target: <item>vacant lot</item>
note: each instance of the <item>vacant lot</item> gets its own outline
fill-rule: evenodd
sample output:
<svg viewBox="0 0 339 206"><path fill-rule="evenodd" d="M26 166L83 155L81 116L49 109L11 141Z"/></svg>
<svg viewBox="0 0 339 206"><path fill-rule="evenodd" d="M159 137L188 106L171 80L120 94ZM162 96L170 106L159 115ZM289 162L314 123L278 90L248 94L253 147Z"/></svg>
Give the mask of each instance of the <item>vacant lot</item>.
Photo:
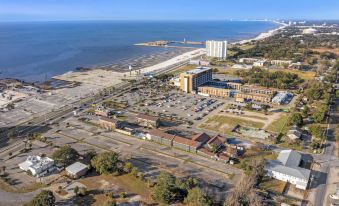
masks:
<svg viewBox="0 0 339 206"><path fill-rule="evenodd" d="M316 75L316 73L312 71L305 71L295 70L279 69L269 69L270 72L282 71L283 72L296 74L302 79L306 80L310 80L314 79L314 78Z"/></svg>
<svg viewBox="0 0 339 206"><path fill-rule="evenodd" d="M277 194L283 194L284 190L286 186L286 182L281 181L274 179L265 178L261 184L260 185L261 188L267 191L273 192Z"/></svg>
<svg viewBox="0 0 339 206"><path fill-rule="evenodd" d="M289 116L286 114L282 115L281 114L280 118L272 122L266 129L267 130L271 132L278 133L286 133L287 131L287 126L286 124Z"/></svg>
<svg viewBox="0 0 339 206"><path fill-rule="evenodd" d="M246 127L262 128L265 124L261 122L257 122L246 120L242 118L233 117L221 115L216 115L211 117L206 121L202 124L200 126L201 128L215 131L223 133L231 133L235 126L240 125Z"/></svg>
<svg viewBox="0 0 339 206"><path fill-rule="evenodd" d="M120 192L125 192L127 198L123 199L119 198L118 202L123 203L121 202L131 201L128 199L135 197L137 194L143 202L153 203L151 198L152 190L147 186L147 182L134 177L130 175L126 174L127 175L114 176L116 175L108 175L92 176L79 180L82 184L86 185L89 191L93 190L112 191L116 195L122 193ZM94 196L94 200L92 205L97 206L103 205L104 201L108 198L104 195L100 193Z"/></svg>

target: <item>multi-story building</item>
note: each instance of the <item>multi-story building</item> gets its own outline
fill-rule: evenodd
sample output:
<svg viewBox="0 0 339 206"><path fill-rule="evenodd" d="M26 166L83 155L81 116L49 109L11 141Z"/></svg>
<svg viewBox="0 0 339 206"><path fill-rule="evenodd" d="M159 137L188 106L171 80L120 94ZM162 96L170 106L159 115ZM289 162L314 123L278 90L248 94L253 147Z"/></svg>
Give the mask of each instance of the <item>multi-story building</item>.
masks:
<svg viewBox="0 0 339 206"><path fill-rule="evenodd" d="M212 57L218 58L221 59L226 59L227 57L227 41L215 41L211 40L213 41L207 41L206 44L207 56Z"/></svg>
<svg viewBox="0 0 339 206"><path fill-rule="evenodd" d="M229 97L233 97L236 93L236 91L241 89L241 85L240 83L230 82L223 82L211 81L213 82L209 82L199 87L198 88L198 92L202 94L206 94L210 96L222 97L226 98Z"/></svg>
<svg viewBox="0 0 339 206"><path fill-rule="evenodd" d="M180 74L180 89L185 92L188 93L190 93L197 90L199 86L204 84L210 81L212 81L212 69L207 67L200 67Z"/></svg>
<svg viewBox="0 0 339 206"><path fill-rule="evenodd" d="M241 92L246 93L260 94L264 94L273 96L276 92L275 90L264 87L251 85L243 85L241 88Z"/></svg>
<svg viewBox="0 0 339 206"><path fill-rule="evenodd" d="M272 98L272 95L256 93L248 93L238 92L235 97L237 102L255 101L257 102L266 103L270 103Z"/></svg>
<svg viewBox="0 0 339 206"><path fill-rule="evenodd" d="M253 58L240 58L239 61L239 63L249 64L253 64L255 62L259 61L259 59Z"/></svg>
<svg viewBox="0 0 339 206"><path fill-rule="evenodd" d="M268 161L266 166L265 169L267 172L267 176L283 181L288 182L296 186L296 188L306 190L309 182L311 170L303 168L299 166L302 159L302 155L299 153L293 150L282 150L279 154L277 160L272 160Z"/></svg>

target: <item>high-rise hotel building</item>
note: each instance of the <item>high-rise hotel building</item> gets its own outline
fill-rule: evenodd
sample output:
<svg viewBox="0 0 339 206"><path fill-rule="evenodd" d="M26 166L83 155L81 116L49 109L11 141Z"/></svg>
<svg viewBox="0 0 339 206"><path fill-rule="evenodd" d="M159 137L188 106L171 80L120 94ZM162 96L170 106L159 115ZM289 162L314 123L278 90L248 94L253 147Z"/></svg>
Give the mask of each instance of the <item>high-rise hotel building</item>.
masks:
<svg viewBox="0 0 339 206"><path fill-rule="evenodd" d="M207 56L212 57L213 57L225 60L227 56L227 41L215 41L211 40L213 41L207 41L206 44Z"/></svg>
<svg viewBox="0 0 339 206"><path fill-rule="evenodd" d="M191 93L193 91L197 91L198 87L210 81L212 81L212 69L207 67L200 67L180 74L180 89L185 92L187 93Z"/></svg>

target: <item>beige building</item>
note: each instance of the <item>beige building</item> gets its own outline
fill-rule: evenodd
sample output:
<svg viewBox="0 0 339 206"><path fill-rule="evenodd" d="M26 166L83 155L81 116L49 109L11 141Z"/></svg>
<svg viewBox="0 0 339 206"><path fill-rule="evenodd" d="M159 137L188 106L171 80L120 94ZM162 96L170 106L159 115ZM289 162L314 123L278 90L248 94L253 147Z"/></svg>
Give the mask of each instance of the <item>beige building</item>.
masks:
<svg viewBox="0 0 339 206"><path fill-rule="evenodd" d="M248 100L264 103L270 103L272 98L272 95L256 93L243 93L241 92L236 94L236 101L239 102L244 102Z"/></svg>
<svg viewBox="0 0 339 206"><path fill-rule="evenodd" d="M212 80L212 69L207 67L200 67L180 74L180 89L185 92L188 93L199 90L198 89L198 87Z"/></svg>
<svg viewBox="0 0 339 206"><path fill-rule="evenodd" d="M144 127L152 128L156 128L160 126L160 119L157 117L141 114L138 114L136 118L137 124Z"/></svg>
<svg viewBox="0 0 339 206"><path fill-rule="evenodd" d="M99 124L101 127L112 131L118 128L121 128L122 122L116 119L109 118L102 116L101 116L99 120Z"/></svg>

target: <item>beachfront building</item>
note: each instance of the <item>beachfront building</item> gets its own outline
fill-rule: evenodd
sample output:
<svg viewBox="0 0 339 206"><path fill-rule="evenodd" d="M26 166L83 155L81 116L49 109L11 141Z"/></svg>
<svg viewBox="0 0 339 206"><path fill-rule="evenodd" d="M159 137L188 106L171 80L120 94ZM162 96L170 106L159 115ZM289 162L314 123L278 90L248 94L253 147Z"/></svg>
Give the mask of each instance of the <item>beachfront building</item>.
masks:
<svg viewBox="0 0 339 206"><path fill-rule="evenodd" d="M212 69L208 67L201 67L188 71L184 72L180 74L180 89L185 92L187 93L191 93L197 90L199 86L200 86L210 81L212 81Z"/></svg>
<svg viewBox="0 0 339 206"><path fill-rule="evenodd" d="M18 165L20 169L26 172L30 172L33 176L40 177L41 177L50 172L54 170L55 168L54 164L54 160L50 158L46 157L36 156L28 156L26 160Z"/></svg>
<svg viewBox="0 0 339 206"><path fill-rule="evenodd" d="M227 57L227 41L217 41L211 40L213 41L207 41L206 44L207 56L216 58L225 60Z"/></svg>
<svg viewBox="0 0 339 206"><path fill-rule="evenodd" d="M156 128L160 126L160 119L158 117L141 114L139 114L136 116L136 120L137 124L143 127L152 128Z"/></svg>
<svg viewBox="0 0 339 206"><path fill-rule="evenodd" d="M306 190L310 177L311 170L299 167L301 162L302 158L301 154L293 150L282 150L279 154L277 160L273 160L267 161L265 168L267 172L267 176L276 179L286 182L288 182L296 186L296 188L303 189L301 190Z"/></svg>

